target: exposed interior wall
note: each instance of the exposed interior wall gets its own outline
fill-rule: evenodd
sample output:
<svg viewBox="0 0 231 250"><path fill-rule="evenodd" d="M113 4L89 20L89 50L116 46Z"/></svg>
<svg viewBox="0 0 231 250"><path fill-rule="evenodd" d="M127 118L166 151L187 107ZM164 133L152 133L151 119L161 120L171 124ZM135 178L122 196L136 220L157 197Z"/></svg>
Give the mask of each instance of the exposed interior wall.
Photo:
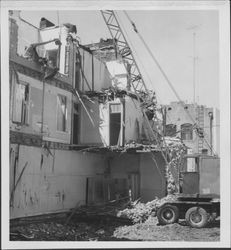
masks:
<svg viewBox="0 0 231 250"><path fill-rule="evenodd" d="M82 119L81 120L81 143L84 144L97 144L107 146L111 145L110 144L110 105L113 104L117 104L121 105L121 121L123 121L123 104L121 99L117 98L113 101L107 101L104 103L99 103L97 99L97 97L92 104L90 101L85 101L86 107L94 123L94 125L93 125L84 108L81 108ZM124 131L119 135L120 139L120 145L122 144L123 132ZM123 130L123 125L122 123L120 124L121 130Z"/></svg>
<svg viewBox="0 0 231 250"><path fill-rule="evenodd" d="M79 47L79 51L81 55L82 67L82 73L81 71L82 77L82 86L80 89L83 91L87 91L91 90L100 91L104 88L108 88L112 86L112 81L110 77L110 75L107 68L105 64L96 58L89 52Z"/></svg>
<svg viewBox="0 0 231 250"><path fill-rule="evenodd" d="M127 71L122 60L115 60L107 62L106 63L106 64L111 76L113 79L113 83L112 83L114 87L116 87L120 89L126 89L127 85Z"/></svg>
<svg viewBox="0 0 231 250"><path fill-rule="evenodd" d="M127 143L131 141L135 141L146 138L149 130L148 129L144 122L143 115L141 111L139 102L133 98L126 95L124 105L118 97L113 101L102 103L98 103L97 99L94 99L94 104L89 101L85 101L86 107L91 117L94 122L94 127L85 110L81 106L81 117L82 115L81 124L81 138L80 142L83 144L101 144L105 146L110 146L110 116L109 105L115 103L120 103L124 106L124 110L121 114L121 121L124 119L123 123L125 124L124 131L124 136L121 135L121 140L124 137L124 143ZM121 124L121 128L123 129L123 124Z"/></svg>
<svg viewBox="0 0 231 250"><path fill-rule="evenodd" d="M141 189L141 199L144 203L145 202L155 199L155 197L159 197L160 198L165 196L166 194L166 188L165 167L165 163L163 158L160 152L156 152L154 153L147 153L141 154L140 165Z"/></svg>
<svg viewBox="0 0 231 250"><path fill-rule="evenodd" d="M129 97L125 97L125 143L126 143L133 140L135 141L142 138L142 132L143 120L143 116L141 111L139 102L136 100Z"/></svg>
<svg viewBox="0 0 231 250"><path fill-rule="evenodd" d="M24 56L27 48L31 45L31 44L40 42L40 38L39 29L30 24L23 21L20 17L20 11L15 11L14 9L12 18L16 20L18 27L18 37L17 50L17 54L20 56Z"/></svg>
<svg viewBox="0 0 231 250"><path fill-rule="evenodd" d="M105 159L104 155L84 153L73 151L55 150L50 148L50 154L46 149L42 148L25 146L19 145L18 162L14 163L17 152L18 145L11 145L11 160L12 164L10 164L11 192L21 173L22 174L15 189L14 196L12 200L10 212L10 217L14 218L52 212L64 211L69 209L75 207L77 203L81 204L85 204L86 200L86 180L90 177L96 177L103 174L105 166ZM24 172L22 171L25 166Z"/></svg>
<svg viewBox="0 0 231 250"><path fill-rule="evenodd" d="M107 106L107 104L103 105L104 104L99 104L97 99L95 99L93 103L89 101L84 101L84 103L92 119L93 123L91 121L84 108L81 105L81 114L80 135L80 144L98 144L103 145L103 144L105 137L104 133L102 133L101 128L101 124L102 122L106 122L107 116L102 117L106 120L102 120L101 114L102 116L103 110L101 113L101 109L104 110L103 106Z"/></svg>
<svg viewBox="0 0 231 250"><path fill-rule="evenodd" d="M71 112L72 98L72 94L69 92L53 86L46 84L45 88L44 109L44 123L43 127L44 135L44 139L57 142L70 143L71 137ZM66 127L65 131L62 131L58 130L57 126L58 102L58 95L63 95L61 96L66 97L66 117Z"/></svg>
<svg viewBox="0 0 231 250"><path fill-rule="evenodd" d="M117 187L117 191L119 195L120 196L128 196L130 191L131 198L134 200L140 197L140 155L138 154L129 154L126 153L118 155L118 154L113 157L109 158L108 166L108 170L111 174L111 178L116 179L125 180L123 181L127 184L125 186L119 190Z"/></svg>
<svg viewBox="0 0 231 250"><path fill-rule="evenodd" d="M107 88L111 86L112 86L112 81L109 73L107 68L104 63L97 59L98 58L93 57L94 69L94 89L95 91L99 91L103 89L103 88Z"/></svg>
<svg viewBox="0 0 231 250"><path fill-rule="evenodd" d="M65 47L67 43L66 39L67 39L68 32L68 28L64 26L60 26L62 27L53 27L47 28L40 30L40 35L41 41L39 42L46 42L55 39L60 39L61 42L60 53L59 72L62 74L65 74L64 70L65 64ZM56 43L50 43L39 47L44 50L40 52L42 53L44 58L46 50L53 50L57 49L57 45L54 44Z"/></svg>

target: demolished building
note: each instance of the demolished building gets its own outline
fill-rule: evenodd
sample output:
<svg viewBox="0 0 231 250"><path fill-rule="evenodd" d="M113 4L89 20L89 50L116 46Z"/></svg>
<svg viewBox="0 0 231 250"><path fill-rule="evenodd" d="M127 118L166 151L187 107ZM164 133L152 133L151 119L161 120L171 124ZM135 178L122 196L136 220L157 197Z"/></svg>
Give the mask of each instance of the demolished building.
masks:
<svg viewBox="0 0 231 250"><path fill-rule="evenodd" d="M154 129L150 131L150 127L155 128L152 109L146 110L149 118L148 125L142 110L139 97L132 90L129 83L129 74L126 70L119 74L113 74L105 62L121 66L121 59L115 55L116 51L110 42L100 41L104 46L96 49L101 53L96 53L92 46L79 44L76 26L68 23L60 26L56 26L45 18L41 19L39 29L21 18L19 11L12 11L9 18L10 40L10 186L10 218L15 218L33 215L66 211L78 205L95 204L130 196L131 200L141 197L142 201L146 201L165 196L167 191L166 170L166 163L162 151L157 145L158 134ZM103 53L108 55L107 60L98 55Z"/></svg>

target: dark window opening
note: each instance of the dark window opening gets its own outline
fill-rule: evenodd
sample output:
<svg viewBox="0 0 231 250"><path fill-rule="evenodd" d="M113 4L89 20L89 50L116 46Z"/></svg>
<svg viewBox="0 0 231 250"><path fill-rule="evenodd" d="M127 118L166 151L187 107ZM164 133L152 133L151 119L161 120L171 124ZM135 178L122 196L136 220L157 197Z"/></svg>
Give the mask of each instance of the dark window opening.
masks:
<svg viewBox="0 0 231 250"><path fill-rule="evenodd" d="M121 132L121 104L111 104L110 107L110 145L118 145L120 144Z"/></svg>
<svg viewBox="0 0 231 250"><path fill-rule="evenodd" d="M192 140L193 138L193 128L192 124L186 123L187 124L182 124L181 127L181 139L184 140Z"/></svg>
<svg viewBox="0 0 231 250"><path fill-rule="evenodd" d="M57 66L57 69L59 65L58 58L58 49L53 49L55 50L47 50L46 53L46 57L48 64L48 66L52 68L56 68Z"/></svg>
<svg viewBox="0 0 231 250"><path fill-rule="evenodd" d="M28 124L29 106L29 86L28 84L18 83L20 84L15 84L15 85L14 104L13 105L13 122L24 124Z"/></svg>
<svg viewBox="0 0 231 250"><path fill-rule="evenodd" d="M73 144L77 144L79 143L79 139L80 123L79 107L79 105L77 103L74 103L73 110Z"/></svg>
<svg viewBox="0 0 231 250"><path fill-rule="evenodd" d="M75 89L79 90L81 85L81 79L82 81L81 74L81 59L80 55L77 54L76 57L76 62L75 66L76 64L75 71Z"/></svg>
<svg viewBox="0 0 231 250"><path fill-rule="evenodd" d="M165 135L167 136L174 137L176 134L176 125L172 124L167 124L165 130Z"/></svg>
<svg viewBox="0 0 231 250"><path fill-rule="evenodd" d="M208 152L208 149L204 148L202 150L202 154L206 154L207 156Z"/></svg>
<svg viewBox="0 0 231 250"><path fill-rule="evenodd" d="M171 110L173 109L170 107L168 107L169 112Z"/></svg>

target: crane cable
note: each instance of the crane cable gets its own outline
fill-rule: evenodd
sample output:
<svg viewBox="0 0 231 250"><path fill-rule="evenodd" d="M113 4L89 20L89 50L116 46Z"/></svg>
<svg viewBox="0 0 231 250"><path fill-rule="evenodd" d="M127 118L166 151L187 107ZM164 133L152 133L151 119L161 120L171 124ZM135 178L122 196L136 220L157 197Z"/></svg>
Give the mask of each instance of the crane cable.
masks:
<svg viewBox="0 0 231 250"><path fill-rule="evenodd" d="M130 22L133 27L134 30L137 34L147 50L150 54L152 58L163 75L165 79L176 96L180 103L183 103L180 97L176 91L173 85L164 71L154 55L141 35L138 31L135 24L131 19L127 13L126 11L123 11L126 16ZM185 110L188 115L194 124L196 124L197 127L199 127L199 126L195 121L191 115L188 110ZM210 149L213 153L214 154L216 153L213 148L204 137L204 140L209 147Z"/></svg>
<svg viewBox="0 0 231 250"><path fill-rule="evenodd" d="M144 111L141 107L141 110L143 114L149 129L150 129L151 133L153 134L155 139L156 139L158 146L160 147L161 153L165 161L166 165L168 165L168 161L167 158L164 153L160 145L162 143L159 141L158 134L157 136L155 135L156 131L153 131L153 130ZM163 143L165 147L167 155L169 156L170 155L169 152L167 145L163 136ZM118 14L117 17L115 11L114 13L115 17L118 21L119 19ZM126 35L127 34L124 27L123 28L123 33L124 31ZM138 100L140 101L140 97L137 95ZM133 85L133 87L136 93L136 90ZM122 24L122 22L119 23ZM127 36L128 38L128 35Z"/></svg>
<svg viewBox="0 0 231 250"><path fill-rule="evenodd" d="M128 34L121 21L120 22L120 24L123 29L124 34L125 33L127 41L129 42L129 45L133 53L133 56L138 58L139 62L143 69L145 73L150 84L152 85L152 82L150 77L142 61L139 57L138 54L137 50L136 50L131 41L129 38ZM159 98L159 102L162 103L163 103L161 99L161 98L156 95L156 99L158 100ZM171 119L169 115L170 114L166 114L171 122L172 123ZM116 17L118 21L120 20L119 16L118 17L118 13ZM154 92L157 93L157 92L154 87ZM117 14L115 13L114 13L115 15ZM158 101L157 102L158 104Z"/></svg>

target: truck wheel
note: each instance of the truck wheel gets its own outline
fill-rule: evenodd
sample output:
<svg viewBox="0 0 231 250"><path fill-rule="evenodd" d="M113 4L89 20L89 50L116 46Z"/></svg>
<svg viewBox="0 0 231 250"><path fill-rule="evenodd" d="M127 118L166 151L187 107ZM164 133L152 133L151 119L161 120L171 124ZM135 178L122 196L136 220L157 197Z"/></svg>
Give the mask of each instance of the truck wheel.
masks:
<svg viewBox="0 0 231 250"><path fill-rule="evenodd" d="M208 220L209 218L207 213L206 210L200 207L191 207L191 208L187 210L185 217L186 221L189 226L197 228L201 228L205 226L208 222Z"/></svg>
<svg viewBox="0 0 231 250"><path fill-rule="evenodd" d="M157 212L157 216L158 220L161 225L171 224L177 222L179 217L179 210L176 206L170 205L164 205L163 207L159 208Z"/></svg>

